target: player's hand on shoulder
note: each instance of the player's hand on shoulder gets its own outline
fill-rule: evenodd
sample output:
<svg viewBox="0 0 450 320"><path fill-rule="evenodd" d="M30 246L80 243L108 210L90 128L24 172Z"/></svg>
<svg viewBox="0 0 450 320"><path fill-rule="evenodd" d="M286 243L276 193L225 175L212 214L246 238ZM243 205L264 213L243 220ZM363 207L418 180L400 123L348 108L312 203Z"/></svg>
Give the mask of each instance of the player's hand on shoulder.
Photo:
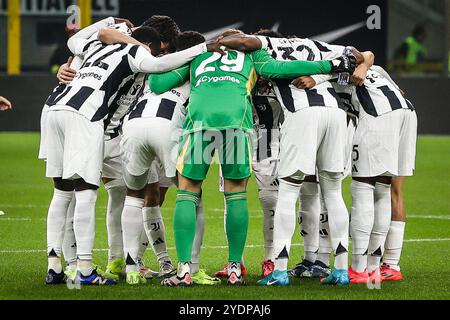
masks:
<svg viewBox="0 0 450 320"><path fill-rule="evenodd" d="M292 86L293 84L296 88L305 90L306 89L311 89L316 86L316 82L312 77L308 76L304 76L296 78L292 82Z"/></svg>
<svg viewBox="0 0 450 320"><path fill-rule="evenodd" d="M134 28L134 24L129 20L124 18L114 18L115 22L115 24L124 23L128 26L129 29Z"/></svg>
<svg viewBox="0 0 450 320"><path fill-rule="evenodd" d="M354 84L357 86L362 86L367 76L368 67L364 64L360 64L356 69L352 76L351 80L353 84Z"/></svg>
<svg viewBox="0 0 450 320"><path fill-rule="evenodd" d="M63 64L59 69L57 75L58 80L63 83L65 84L69 84L74 78L76 74L76 71L70 67L71 63L72 63L73 57L69 57L67 63Z"/></svg>
<svg viewBox="0 0 450 320"><path fill-rule="evenodd" d="M352 54L345 54L340 57L331 61L331 73L348 73L353 74L356 68L356 62L357 64L356 57Z"/></svg>
<svg viewBox="0 0 450 320"><path fill-rule="evenodd" d="M0 111L5 111L11 109L12 109L12 105L11 102L2 96L0 96Z"/></svg>
<svg viewBox="0 0 450 320"><path fill-rule="evenodd" d="M210 52L217 52L221 54L221 55L225 55L226 54L225 50L227 49L216 40L212 40L214 41L210 41L206 42L207 51Z"/></svg>

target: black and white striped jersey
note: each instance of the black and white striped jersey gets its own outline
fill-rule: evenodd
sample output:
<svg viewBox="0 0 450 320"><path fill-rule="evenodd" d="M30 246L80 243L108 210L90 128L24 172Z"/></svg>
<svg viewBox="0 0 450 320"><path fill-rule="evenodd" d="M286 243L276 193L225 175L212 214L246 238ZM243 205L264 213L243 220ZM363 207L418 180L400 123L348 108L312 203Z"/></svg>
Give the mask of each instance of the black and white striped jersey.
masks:
<svg viewBox="0 0 450 320"><path fill-rule="evenodd" d="M53 101L66 89L67 85L63 83L60 82L54 89L50 95L48 97L45 102L45 105L50 106L48 105L52 105ZM81 57L77 56L74 56L73 60L70 67L74 70L77 71L80 67L83 61Z"/></svg>
<svg viewBox="0 0 450 320"><path fill-rule="evenodd" d="M254 143L255 153L254 161L259 162L269 158L278 158L280 135L280 129L284 118L281 106L275 96L265 95L253 95L252 99L254 112L253 113L255 139Z"/></svg>
<svg viewBox="0 0 450 320"><path fill-rule="evenodd" d="M331 80L336 91L341 98L350 104L353 111L358 115L361 110L370 115L376 117L386 114L399 109L407 109L414 110L413 105L405 98L397 85L392 80L382 68L378 66L375 66L368 70L366 78L362 86L346 85L346 86L337 84L335 79Z"/></svg>
<svg viewBox="0 0 450 320"><path fill-rule="evenodd" d="M119 93L123 92L123 88L128 85L139 71L140 64L149 54L144 48L136 45L124 44L106 45L98 41L89 41L83 49L83 62L71 83L58 95L53 97L48 103L53 109L68 107L76 110L93 122L103 120L111 114L112 108L117 108L117 104L113 105Z"/></svg>
<svg viewBox="0 0 450 320"><path fill-rule="evenodd" d="M185 108L187 104L190 94L190 83L189 81L178 87L160 94L155 94L146 86L129 115L127 116L125 121L137 118L161 118L173 121L175 127L181 128L186 114Z"/></svg>
<svg viewBox="0 0 450 320"><path fill-rule="evenodd" d="M104 121L105 134L110 137L114 137L118 135L121 129L124 118L130 110L135 104L140 95L141 95L146 84L147 76L145 73L136 73L120 88L111 104L108 114Z"/></svg>
<svg viewBox="0 0 450 320"><path fill-rule="evenodd" d="M293 60L303 60L310 61L331 60L328 56L336 55L340 56L344 53L345 47L341 46L334 46L321 42L308 39L294 38L272 38L258 36L262 43L262 48L267 50L270 55L275 59L284 61ZM322 107L343 108L342 104L332 85L328 82L324 82L312 89L308 90L298 89L291 84L291 80L277 80L272 82L274 82L275 92L283 108L290 112L295 112L307 107Z"/></svg>

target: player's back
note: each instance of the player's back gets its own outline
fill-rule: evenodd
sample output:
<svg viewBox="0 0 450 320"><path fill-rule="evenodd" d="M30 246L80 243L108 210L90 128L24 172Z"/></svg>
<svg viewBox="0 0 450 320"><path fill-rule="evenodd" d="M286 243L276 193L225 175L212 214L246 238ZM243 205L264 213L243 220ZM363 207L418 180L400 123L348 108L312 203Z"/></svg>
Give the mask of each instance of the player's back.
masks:
<svg viewBox="0 0 450 320"><path fill-rule="evenodd" d="M306 107L342 107L341 101L334 90L330 82L324 82L309 90L299 89L292 85L290 80L275 80L276 86L275 91L282 105L292 113ZM266 37L268 43L267 48L268 53L275 59L281 61L293 61L297 60L304 61L320 61L326 58L326 53L334 49L326 48L323 43L309 39L303 38L270 38Z"/></svg>
<svg viewBox="0 0 450 320"><path fill-rule="evenodd" d="M52 101L52 105L65 105L77 110L92 121L96 121L101 120L108 115L109 107L122 86L135 74L128 60L129 56L134 57L138 49L138 46L124 44L106 45L98 41L88 43L88 47L85 51L83 62L75 77L67 88L57 97Z"/></svg>
<svg viewBox="0 0 450 320"><path fill-rule="evenodd" d="M195 124L196 121L201 121L201 129L217 129L242 128L246 130L252 130L252 114L251 93L256 82L256 74L253 61L251 55L238 51L230 50L224 55L217 53L205 53L199 56L191 62L190 70L191 78L191 94L188 109L188 113L191 120L190 126L188 130L192 129L196 130L200 129L199 124Z"/></svg>
<svg viewBox="0 0 450 320"><path fill-rule="evenodd" d="M153 92L147 87L143 90L142 94L138 99L136 104L128 117L129 120L136 118L153 118L157 117L169 120L179 121L178 117L180 113L184 114L184 106L189 97L190 83L186 82L180 86L172 89L161 94L157 94ZM177 123L174 123L175 126L181 126Z"/></svg>
<svg viewBox="0 0 450 320"><path fill-rule="evenodd" d="M363 85L356 87L356 93L358 101L367 113L375 116L379 116L393 111L399 109L413 109L413 107L409 101L403 97L403 95L397 86L382 75L382 74L375 70L369 69Z"/></svg>

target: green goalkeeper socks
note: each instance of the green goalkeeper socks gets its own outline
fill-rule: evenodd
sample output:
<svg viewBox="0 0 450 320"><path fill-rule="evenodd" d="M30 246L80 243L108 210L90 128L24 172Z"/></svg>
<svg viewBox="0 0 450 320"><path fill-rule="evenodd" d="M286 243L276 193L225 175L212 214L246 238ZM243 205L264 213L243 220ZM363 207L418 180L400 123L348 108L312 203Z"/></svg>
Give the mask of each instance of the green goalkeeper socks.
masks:
<svg viewBox="0 0 450 320"><path fill-rule="evenodd" d="M192 247L195 235L196 223L196 207L199 202L200 194L182 190L178 190L177 194L174 218L174 232L176 249L179 262L191 262L191 255Z"/></svg>
<svg viewBox="0 0 450 320"><path fill-rule="evenodd" d="M245 245L248 227L248 212L246 191L241 192L225 193L226 204L227 206L226 229L229 249L229 262L241 262Z"/></svg>

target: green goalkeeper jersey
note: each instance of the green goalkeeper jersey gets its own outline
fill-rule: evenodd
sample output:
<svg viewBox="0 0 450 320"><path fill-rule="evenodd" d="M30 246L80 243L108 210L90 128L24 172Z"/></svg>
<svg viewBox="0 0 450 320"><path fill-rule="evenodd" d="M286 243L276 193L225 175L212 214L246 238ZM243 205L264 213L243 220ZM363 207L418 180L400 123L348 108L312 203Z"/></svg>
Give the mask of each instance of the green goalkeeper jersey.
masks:
<svg viewBox="0 0 450 320"><path fill-rule="evenodd" d="M205 130L215 130L238 129L250 132L253 128L251 96L257 80L257 74L269 79L278 78L293 79L300 76L316 74L328 74L331 70L331 63L327 61L312 62L308 61L276 61L264 50L260 50L249 53L229 50L226 55L208 52L197 57L190 64L190 69L185 66L165 74L152 74L149 80L151 90L156 93L161 93L177 86L190 79L191 83L190 99L188 104L186 118L183 126L185 134Z"/></svg>

